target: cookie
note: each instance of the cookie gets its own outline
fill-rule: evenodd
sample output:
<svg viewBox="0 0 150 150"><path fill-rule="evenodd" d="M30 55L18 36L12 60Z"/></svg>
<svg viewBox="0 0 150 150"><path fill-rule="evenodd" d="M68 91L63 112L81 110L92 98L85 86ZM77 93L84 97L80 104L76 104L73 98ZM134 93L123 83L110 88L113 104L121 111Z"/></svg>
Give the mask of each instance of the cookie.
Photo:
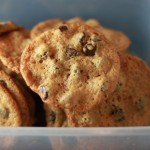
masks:
<svg viewBox="0 0 150 150"><path fill-rule="evenodd" d="M56 26L58 26L64 22L62 19L51 19L44 21L40 22L34 26L31 30L31 34L30 34L32 39L36 38L38 36L45 31L50 29Z"/></svg>
<svg viewBox="0 0 150 150"><path fill-rule="evenodd" d="M39 94L42 99L45 103L49 103L62 108L72 109L76 109L78 111L83 111L88 110L102 101L111 95L115 88L117 83L120 69L120 64L118 55L112 48L109 43L101 33L94 30L90 27L84 24L65 24L58 27L45 32L31 42L25 49L21 57L21 73L27 84L32 90Z"/></svg>
<svg viewBox="0 0 150 150"><path fill-rule="evenodd" d="M58 127L67 126L66 124L66 120L67 120L65 112L60 108L50 105L46 103L44 103L44 108L46 116L46 123L47 127Z"/></svg>
<svg viewBox="0 0 150 150"><path fill-rule="evenodd" d="M21 116L22 117L20 113L20 110L15 100L8 90L7 89L3 83L0 83L0 95L1 99L0 104L0 126L21 126L22 124L22 120Z"/></svg>
<svg viewBox="0 0 150 150"><path fill-rule="evenodd" d="M67 110L66 113L68 121L68 126L81 127L88 127L111 126L144 126L149 125L150 121L150 109L149 111L150 103L150 82L146 82L150 80L150 70L146 64L139 58L130 54L125 53L127 54L120 54L121 65L120 74L118 82L116 89L112 95L107 100L103 101L99 105L94 108L91 109L91 110L80 113L73 111Z"/></svg>
<svg viewBox="0 0 150 150"><path fill-rule="evenodd" d="M5 73L5 72L1 70L0 73L0 79L1 83L3 83L7 88L15 99L17 104L18 104L19 107L21 112L21 116L23 123L22 121L22 126L27 126L31 125L30 118L29 108L27 102L26 98L23 94L22 89L21 91L20 86L18 86L19 83L10 76Z"/></svg>
<svg viewBox="0 0 150 150"><path fill-rule="evenodd" d="M8 69L17 73L20 73L20 57L24 48L24 43L22 42L24 42L25 39L29 38L29 32L27 30L23 30L22 28L22 30L10 32L11 33L5 34L0 36L0 59L3 64L8 67ZM23 43L23 45L21 44Z"/></svg>
<svg viewBox="0 0 150 150"><path fill-rule="evenodd" d="M127 35L124 35L126 34L120 31L105 27L100 24L97 20L93 19L90 19L85 22L85 23L101 32L101 33L105 35L105 36L109 41L110 42L115 46L117 51L123 51L125 50L130 46L131 42L131 41Z"/></svg>
<svg viewBox="0 0 150 150"><path fill-rule="evenodd" d="M20 26L11 21L6 21L4 22L0 22L0 34L8 33L9 32L22 29L23 27Z"/></svg>

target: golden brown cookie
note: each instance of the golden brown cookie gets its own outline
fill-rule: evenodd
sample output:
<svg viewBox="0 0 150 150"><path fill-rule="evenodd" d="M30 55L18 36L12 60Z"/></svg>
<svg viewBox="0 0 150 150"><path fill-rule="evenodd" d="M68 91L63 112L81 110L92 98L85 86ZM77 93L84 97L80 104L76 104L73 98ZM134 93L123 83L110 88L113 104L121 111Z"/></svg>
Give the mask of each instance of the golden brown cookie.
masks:
<svg viewBox="0 0 150 150"><path fill-rule="evenodd" d="M22 27L18 25L11 21L6 21L4 22L0 22L0 34L7 33L13 31L22 29Z"/></svg>
<svg viewBox="0 0 150 150"><path fill-rule="evenodd" d="M20 58L25 45L24 42L28 37L29 39L29 32L27 30L23 30L22 28L22 30L10 32L11 33L5 34L0 36L0 59L4 65L8 67L8 69L17 73L20 73Z"/></svg>
<svg viewBox="0 0 150 150"><path fill-rule="evenodd" d="M31 30L31 34L30 34L32 39L36 38L38 36L45 31L50 29L56 26L58 26L64 22L62 19L51 19L44 21L40 22L34 26Z"/></svg>
<svg viewBox="0 0 150 150"><path fill-rule="evenodd" d="M69 110L66 112L68 121L68 126L84 127L113 126L144 126L149 125L150 121L150 81L150 70L146 64L139 58L126 53L127 54L120 54L121 66L120 76L119 79L116 90L114 92L107 100L101 101L101 103L97 106L96 107L91 109L91 110L80 113L72 110L72 111Z"/></svg>
<svg viewBox="0 0 150 150"><path fill-rule="evenodd" d="M31 117L29 111L29 109L26 98L23 93L23 92L18 85L17 81L12 78L12 77L8 75L3 71L1 69L0 74L0 79L1 83L3 83L7 88L15 99L17 104L18 104L19 109L20 107L22 122L23 120L22 125L23 126L27 126L31 125L30 118Z"/></svg>
<svg viewBox="0 0 150 150"><path fill-rule="evenodd" d="M85 23L101 32L103 34L104 34L109 41L110 42L115 46L117 51L121 51L125 50L130 46L131 42L128 36L124 33L120 31L105 27L100 24L97 20L93 19L90 19L85 22Z"/></svg>
<svg viewBox="0 0 150 150"><path fill-rule="evenodd" d="M50 105L46 103L44 103L44 107L46 118L46 123L47 127L61 127L65 125L67 119L66 116L65 112L60 108L53 106Z"/></svg>
<svg viewBox="0 0 150 150"><path fill-rule="evenodd" d="M6 85L2 83L4 82L0 82L0 126L21 126L22 124L22 117L20 112L20 108L19 108L17 103L14 98L5 86Z"/></svg>
<svg viewBox="0 0 150 150"><path fill-rule="evenodd" d="M118 54L113 50L109 43L101 33L96 31L92 28L84 24L69 24L67 25L65 24L58 27L45 32L31 42L26 48L23 53L21 57L21 73L27 84L32 90L39 94L43 101L51 104L58 105L63 108L75 109L78 111L82 111L91 109L94 106L98 104L103 100L110 96L116 87L117 82L118 80L120 65Z"/></svg>

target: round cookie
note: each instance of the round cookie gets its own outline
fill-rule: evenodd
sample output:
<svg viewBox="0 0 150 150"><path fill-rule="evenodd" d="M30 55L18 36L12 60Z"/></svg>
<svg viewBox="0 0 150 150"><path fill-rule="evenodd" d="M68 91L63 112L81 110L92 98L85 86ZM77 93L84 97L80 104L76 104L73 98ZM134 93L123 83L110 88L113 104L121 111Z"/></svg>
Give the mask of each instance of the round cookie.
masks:
<svg viewBox="0 0 150 150"><path fill-rule="evenodd" d="M146 64L139 58L135 56L133 56L129 54L120 54L121 66L120 76L118 82L116 89L112 95L111 96L111 97L104 101L102 101L102 103L88 111L83 112L81 113L71 110L66 111L66 113L68 121L68 126L83 127L116 126L144 126L149 125L150 121L150 82L148 82L150 79L150 70Z"/></svg>
<svg viewBox="0 0 150 150"><path fill-rule="evenodd" d="M83 111L88 110L102 101L111 95L115 88L117 83L120 69L120 64L118 54L115 52L101 33L96 31L92 28L84 24L65 24L58 27L45 32L38 37L29 44L25 49L21 57L21 73L27 84L32 90L39 94L42 99L45 103L49 103L56 106L58 105L63 108L74 109L78 111Z"/></svg>
<svg viewBox="0 0 150 150"><path fill-rule="evenodd" d="M4 22L0 22L0 34L7 33L12 31L19 30L23 27L20 26L15 24L14 22L10 21L6 21Z"/></svg>
<svg viewBox="0 0 150 150"><path fill-rule="evenodd" d="M17 81L12 78L12 77L8 75L3 71L1 69L0 74L0 79L1 83L5 84L5 85L15 99L20 109L21 113L21 117L23 122L22 121L22 126L27 126L31 125L29 109L26 98L23 94L22 90L19 88L18 83L16 83Z"/></svg>
<svg viewBox="0 0 150 150"><path fill-rule="evenodd" d="M102 33L109 41L110 42L115 46L117 51L123 51L125 50L130 46L131 42L128 36L123 33L123 32L116 30L105 27L100 24L97 20L93 19L88 19L90 20L85 21L86 24L96 29Z"/></svg>
<svg viewBox="0 0 150 150"><path fill-rule="evenodd" d="M32 39L36 38L38 36L45 31L50 29L56 26L58 26L64 22L63 20L59 19L51 19L49 20L43 21L37 24L31 29L31 33L30 34Z"/></svg>
<svg viewBox="0 0 150 150"><path fill-rule="evenodd" d="M66 124L66 120L67 120L65 113L62 109L54 106L52 106L46 103L44 103L44 107L46 118L46 123L47 127L61 127L65 125L65 126L68 126L64 124Z"/></svg>
<svg viewBox="0 0 150 150"><path fill-rule="evenodd" d="M20 113L20 110L15 100L11 94L9 92L3 83L0 83L0 126L21 126L22 124L22 120L21 116L22 117Z"/></svg>
<svg viewBox="0 0 150 150"><path fill-rule="evenodd" d="M20 73L20 60L22 52L24 48L24 40L28 38L29 36L29 31L25 30L22 29L22 30L10 32L11 33L1 35L0 38L0 59L4 65L8 67L8 69L9 69L17 73ZM22 44L23 42L23 46Z"/></svg>

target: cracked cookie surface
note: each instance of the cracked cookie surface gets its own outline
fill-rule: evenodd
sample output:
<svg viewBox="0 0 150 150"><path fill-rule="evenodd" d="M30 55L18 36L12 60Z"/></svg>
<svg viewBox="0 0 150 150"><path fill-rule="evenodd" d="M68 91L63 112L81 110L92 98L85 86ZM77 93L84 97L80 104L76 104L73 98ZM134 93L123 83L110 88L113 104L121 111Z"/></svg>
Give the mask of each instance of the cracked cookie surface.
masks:
<svg viewBox="0 0 150 150"><path fill-rule="evenodd" d="M86 25L80 24L76 25L72 24L63 24L57 28L47 31L42 34L37 38L30 43L29 45L24 51L21 58L21 73L27 84L34 91L39 94L44 102L54 104L55 106L58 105L63 108L74 109L81 111L88 110L99 103L103 100L110 96L110 95L114 90L116 86L119 74L120 64L118 55L111 47L103 35ZM62 31L62 27L66 29Z"/></svg>

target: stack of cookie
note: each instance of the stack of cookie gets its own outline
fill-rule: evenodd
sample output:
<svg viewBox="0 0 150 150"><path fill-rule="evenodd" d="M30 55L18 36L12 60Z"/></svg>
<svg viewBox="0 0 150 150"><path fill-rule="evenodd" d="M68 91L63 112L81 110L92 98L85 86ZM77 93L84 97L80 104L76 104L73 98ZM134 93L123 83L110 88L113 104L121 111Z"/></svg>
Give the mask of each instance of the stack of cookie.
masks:
<svg viewBox="0 0 150 150"><path fill-rule="evenodd" d="M19 71L20 58L22 53L24 42L29 36L29 32L22 27L17 25L14 23L10 21L6 22L1 22L0 25L0 91L1 95L0 108L0 126L31 126L33 125L35 121L34 117L35 111L35 105L34 100L23 79Z"/></svg>
<svg viewBox="0 0 150 150"><path fill-rule="evenodd" d="M68 20L56 19L52 19L38 23L30 31L24 28L16 25L16 28L7 22L2 24L7 24L0 36L0 59L2 63L2 69L17 80L19 80L23 88L27 86L35 93L40 96L45 113L46 126L55 127L87 127L110 126L138 126L149 125L150 121L150 82L150 70L143 60L129 53L127 50L131 42L129 38L123 33L119 31L110 29L103 26L95 19L84 20L78 17ZM0 85L5 87L4 84L0 84Z"/></svg>

